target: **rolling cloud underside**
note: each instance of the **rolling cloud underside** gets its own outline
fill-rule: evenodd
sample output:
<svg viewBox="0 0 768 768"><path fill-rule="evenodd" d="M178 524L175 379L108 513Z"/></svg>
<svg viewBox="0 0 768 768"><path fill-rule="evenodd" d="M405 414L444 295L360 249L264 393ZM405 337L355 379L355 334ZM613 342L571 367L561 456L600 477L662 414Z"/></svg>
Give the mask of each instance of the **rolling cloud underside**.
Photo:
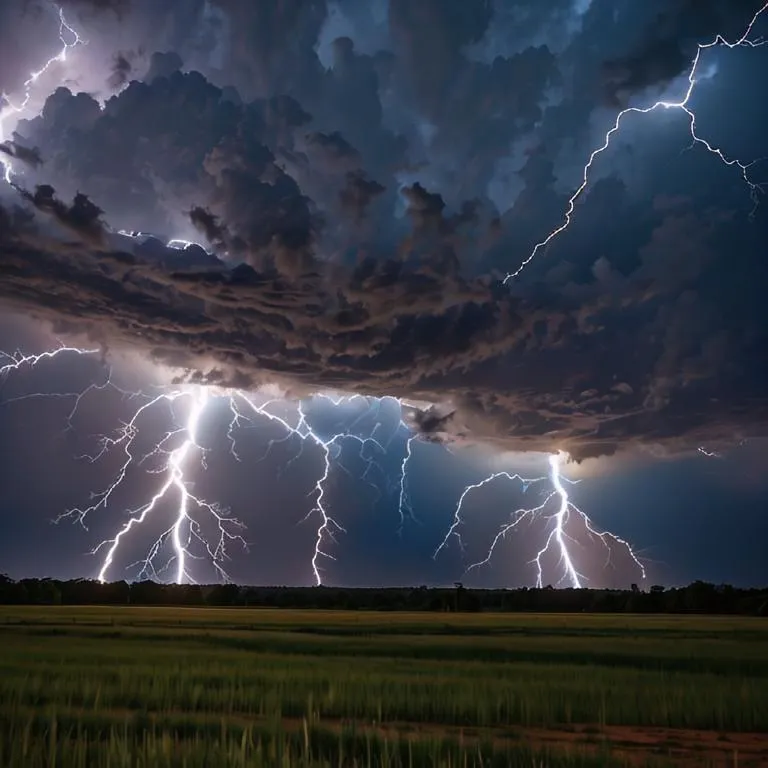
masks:
<svg viewBox="0 0 768 768"><path fill-rule="evenodd" d="M768 314L758 286L768 277L764 263L755 264L766 222L764 211L746 228L743 214L702 191L692 198L660 194L652 206L640 206L616 177L596 181L583 212L592 234L545 254L522 283L504 288L498 276L523 258L528 242L545 232L564 208L563 194L555 191L554 156L564 140L580 96L546 107L546 93L563 85L563 74L546 46L530 47L486 65L464 54L492 31L494 3L390 0L386 50L364 55L348 37L332 42L333 69L322 68L314 49L328 10L324 2L249 3L219 0L214 4L233 21L230 72L239 89L214 85L221 73L180 72L181 57L156 53L141 74L125 53L104 76L138 77L101 109L93 98L61 88L49 98L40 117L21 124L6 153L34 159L23 183L40 182L0 209L0 296L5 303L109 345L141 345L158 361L189 369L193 380L244 388L275 380L298 395L323 388L436 402L434 414L416 419L424 433L494 442L512 449L567 449L579 460L643 442L675 451L767 433L766 354ZM635 41L629 55L584 63L611 102L679 75L669 51L723 20L721 14L688 22L690 2L667 7L657 46L647 37ZM174 270L120 248L103 224L168 232L181 211L231 263ZM485 193L497 165L514 143L540 131L544 139L522 168L523 189L509 210L499 211ZM585 17L582 38L597 34L597 8ZM415 126L429 123L430 140ZM259 46L246 44L258 32Z"/></svg>

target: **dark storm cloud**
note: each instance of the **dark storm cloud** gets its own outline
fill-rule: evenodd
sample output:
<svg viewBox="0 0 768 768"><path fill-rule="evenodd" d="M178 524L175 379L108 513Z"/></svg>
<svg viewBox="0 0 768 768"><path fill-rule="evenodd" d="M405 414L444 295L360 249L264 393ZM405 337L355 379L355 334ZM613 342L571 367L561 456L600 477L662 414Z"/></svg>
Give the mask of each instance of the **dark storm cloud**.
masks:
<svg viewBox="0 0 768 768"><path fill-rule="evenodd" d="M710 241L716 230L691 210L664 215L641 256L641 265L627 278L595 266L596 279L589 285L572 285L536 300L517 298L486 280L469 280L432 267L427 259L414 266L399 260L368 260L350 270L308 257L303 270L283 269L281 259L261 271L245 264L236 268L172 274L124 254L84 247L61 248L40 233L5 235L0 264L4 300L48 319L76 316L90 332L117 345L143 345L157 360L212 372L212 380L244 387L275 379L296 393L327 387L375 395L388 394L441 404L439 410L421 417L426 432L496 441L519 448L551 449L555 445L566 447L578 457L607 453L635 441L657 442L675 450L765 429L768 407L760 372L766 324L764 308L758 321L753 300L740 316L753 318L748 333L720 302L707 268L715 258ZM39 203L46 209L51 196L46 191ZM732 316L728 325L721 322L726 310Z"/></svg>
<svg viewBox="0 0 768 768"><path fill-rule="evenodd" d="M639 43L631 53L606 61L604 67L605 93L610 105L625 106L628 98L648 87L665 85L690 69L699 43L711 43L719 34L727 40L737 40L742 36L754 15L764 4L758 0L675 0L664 4L663 9L651 20Z"/></svg>
<svg viewBox="0 0 768 768"><path fill-rule="evenodd" d="M101 108L94 98L60 89L49 98L39 118L19 123L19 139L41 148L47 164L33 180L52 183L27 201L84 240L63 244L41 223L21 225L7 215L0 255L0 297L48 320L72 317L106 344L141 346L157 359L195 370L198 379L244 387L275 379L297 394L325 388L436 403L413 422L435 440L461 436L532 449L569 448L577 457L610 453L631 442L661 443L674 450L765 431L767 413L762 363L768 317L757 287L766 278L764 262L754 263L764 219L745 229L732 198L714 200L713 184L695 184L692 198L640 207L620 179L596 181L563 244L538 258L523 282L504 287L497 278L560 218L568 197L557 191L557 152L590 121L579 106L599 101L602 49L597 42L619 22L595 2L563 57L574 66L564 73L548 46L540 43L485 62L470 58L469 47L487 43L497 6L487 2L390 2L386 26L392 50L365 54L349 36L332 42L330 70L321 65L315 43L329 16L325 2L256 3L216 0L229 26L229 62L214 76L239 88L219 87L172 51L153 56L144 82L134 81ZM194 272L180 260L177 271L125 251L107 231L98 247L90 234L101 230L101 211L110 226L170 233L181 224L198 229L229 264ZM488 185L518 141L541 136L515 175L522 188L510 210L498 211L488 199ZM540 17L574 19L567 7L554 5ZM669 19L686 16L688 4L677 3ZM84 191L71 207L60 202Z"/></svg>
<svg viewBox="0 0 768 768"><path fill-rule="evenodd" d="M480 40L488 28L493 16L493 4L488 0L467 0L461 3L430 0L414 3L409 0L389 0L389 25L396 49L407 72L414 97L425 109L427 117L435 117L447 106L465 61L462 50L465 46Z"/></svg>
<svg viewBox="0 0 768 768"><path fill-rule="evenodd" d="M133 66L131 61L133 54L129 52L118 52L114 57L112 69L107 81L109 87L113 90L118 90L127 83L133 70Z"/></svg>
<svg viewBox="0 0 768 768"><path fill-rule="evenodd" d="M358 219L362 218L371 202L385 191L385 187L376 181L368 178L360 171L351 171L346 174L346 184L339 194L340 201L346 210L350 212Z"/></svg>
<svg viewBox="0 0 768 768"><path fill-rule="evenodd" d="M412 143L412 159L430 164L425 176L437 183L447 204L458 205L465 200L484 197L499 160L505 157L514 141L528 133L541 118L547 90L559 84L560 76L553 53L545 46L529 45L509 56L497 56L490 62L475 61L468 56L468 47L489 35L496 10L495 4L482 0L460 3L428 2L410 3L397 1L389 3L389 23L394 55L391 80L407 109L403 128ZM419 118L413 121L414 110Z"/></svg>
<svg viewBox="0 0 768 768"><path fill-rule="evenodd" d="M120 14L128 10L131 6L131 0L59 0L58 6L66 10L73 10L80 13L97 12L102 12L109 11Z"/></svg>
<svg viewBox="0 0 768 768"><path fill-rule="evenodd" d="M85 241L98 246L102 241L104 233L103 224L100 218L103 212L100 208L90 201L88 197L80 193L76 194L71 205L68 205L56 197L54 189L49 185L38 185L34 193L19 189L20 195L38 210L51 216L57 222L72 233L81 237Z"/></svg>
<svg viewBox="0 0 768 768"><path fill-rule="evenodd" d="M263 97L278 93L294 94L318 86L322 72L314 47L327 13L327 0L281 0L277 2L245 2L241 0L212 0L212 4L223 12L230 22L231 34L228 46L228 71L246 98Z"/></svg>
<svg viewBox="0 0 768 768"><path fill-rule="evenodd" d="M209 211L199 206L194 206L189 213L190 220L197 230L202 233L209 243L221 250L225 250L231 247L231 243L230 236L226 228L222 225L217 217Z"/></svg>
<svg viewBox="0 0 768 768"><path fill-rule="evenodd" d="M13 141L0 142L0 153L19 160L24 163L35 168L39 167L43 162L39 149L35 147L28 147Z"/></svg>
<svg viewBox="0 0 768 768"><path fill-rule="evenodd" d="M176 53L171 51L169 52L154 52L151 57L148 70L144 78L145 82L150 83L159 78L166 78L181 70L183 66L183 59Z"/></svg>

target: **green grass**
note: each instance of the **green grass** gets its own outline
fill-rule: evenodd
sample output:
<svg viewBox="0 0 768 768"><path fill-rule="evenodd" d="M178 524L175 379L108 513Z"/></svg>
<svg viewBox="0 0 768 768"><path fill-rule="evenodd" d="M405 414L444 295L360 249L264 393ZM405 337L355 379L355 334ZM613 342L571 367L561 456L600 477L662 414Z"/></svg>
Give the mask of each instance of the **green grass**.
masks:
<svg viewBox="0 0 768 768"><path fill-rule="evenodd" d="M768 621L749 618L411 614L233 609L12 607L0 609L0 765L16 768L55 765L70 768L77 766L414 765L467 765L574 766L623 765L608 754L553 755L525 742L526 727L566 727L571 724L657 726L732 731L768 732ZM392 724L386 734L370 726Z"/></svg>
<svg viewBox="0 0 768 768"><path fill-rule="evenodd" d="M232 727L223 722L216 728L198 728L183 734L173 725L137 727L131 723L95 730L89 722L67 720L51 715L31 722L0 737L0 759L6 768L139 768L177 768L260 768L264 766L306 767L357 766L361 768L415 768L425 766L440 768L503 768L619 768L626 763L611 758L609 754L562 754L520 746L504 749L481 744L465 748L458 739L443 738L415 740L358 734L353 727L337 732L303 723L301 728L291 732L276 726L272 728Z"/></svg>

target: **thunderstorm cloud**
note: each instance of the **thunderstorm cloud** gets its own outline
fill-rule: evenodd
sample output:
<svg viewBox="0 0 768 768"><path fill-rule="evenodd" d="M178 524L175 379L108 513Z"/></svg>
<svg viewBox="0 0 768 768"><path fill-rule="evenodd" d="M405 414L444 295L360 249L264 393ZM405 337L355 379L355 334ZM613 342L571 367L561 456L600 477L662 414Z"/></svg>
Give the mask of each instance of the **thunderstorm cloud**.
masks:
<svg viewBox="0 0 768 768"><path fill-rule="evenodd" d="M717 29L739 36L759 5L751 2L599 3L523 3L485 0L285 1L218 0L68 4L90 40L70 57L92 89L66 83L47 98L38 117L20 120L2 152L20 158L16 147L36 147L13 189L0 197L0 299L5 305L116 347L138 347L159 362L184 367L199 380L245 388L276 381L291 393L338 390L435 404L413 424L436 439L467 439L527 450L568 449L576 459L609 454L629 445L659 445L672 452L768 432L766 262L766 209L753 206L740 173L702 150L680 155L689 141L684 119L672 135L668 116L632 133L639 148L651 146L661 168L674 161L696 169L682 186L678 174L661 172L633 183L618 171L634 162L629 149L604 165L577 210L573 225L514 281L500 282L562 218L586 156L603 139L598 127L631 99L653 98L685 77L698 41L709 40ZM216 251L218 257L133 247L119 228L197 239ZM4 86L18 88L26 57ZM665 131L662 148L652 133Z"/></svg>

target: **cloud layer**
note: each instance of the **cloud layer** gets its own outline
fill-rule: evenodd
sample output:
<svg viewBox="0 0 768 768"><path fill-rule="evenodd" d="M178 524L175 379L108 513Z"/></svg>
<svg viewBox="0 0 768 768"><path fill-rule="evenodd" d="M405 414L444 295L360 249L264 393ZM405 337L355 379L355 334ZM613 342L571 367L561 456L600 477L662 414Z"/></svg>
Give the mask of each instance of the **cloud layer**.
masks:
<svg viewBox="0 0 768 768"><path fill-rule="evenodd" d="M676 174L626 175L632 156L611 153L568 232L510 287L498 282L563 215L570 180L597 135L586 118L605 121L604 105L675 82L686 56L665 56L720 28L740 33L755 6L710 3L712 12L693 18L682 0L656 24L662 6L609 14L595 2L581 13L565 2L536 6L475 0L378 3L364 14L355 4L319 2L251 3L218 0L209 4L182 3L161 20L172 48L153 54L123 47L112 50L101 81L120 92L101 106L93 96L61 87L48 98L39 118L20 122L7 154L33 151L20 197L4 196L0 216L0 296L9 306L90 334L106 344L142 346L159 361L196 371L194 378L246 388L275 378L296 394L324 388L434 402L435 412L415 418L424 433L496 442L515 449L565 448L581 459L642 442L679 451L765 433L768 414L764 356L768 315L760 290L768 269L758 256L767 227L764 209L748 224L749 196L738 176L705 153L680 154L686 135L657 124L649 141L631 126L636 152L649 148L660 168L676 167ZM203 269L170 252L159 259L139 255L110 234L108 225L204 239L222 255ZM138 2L118 9L127 27L139 29L160 12ZM509 50L499 52L499 27L518 19L530 40L502 36ZM116 14L89 6L84 17L107 30ZM616 50L597 54L594 43L613 31ZM757 107L749 120L766 120Z"/></svg>

